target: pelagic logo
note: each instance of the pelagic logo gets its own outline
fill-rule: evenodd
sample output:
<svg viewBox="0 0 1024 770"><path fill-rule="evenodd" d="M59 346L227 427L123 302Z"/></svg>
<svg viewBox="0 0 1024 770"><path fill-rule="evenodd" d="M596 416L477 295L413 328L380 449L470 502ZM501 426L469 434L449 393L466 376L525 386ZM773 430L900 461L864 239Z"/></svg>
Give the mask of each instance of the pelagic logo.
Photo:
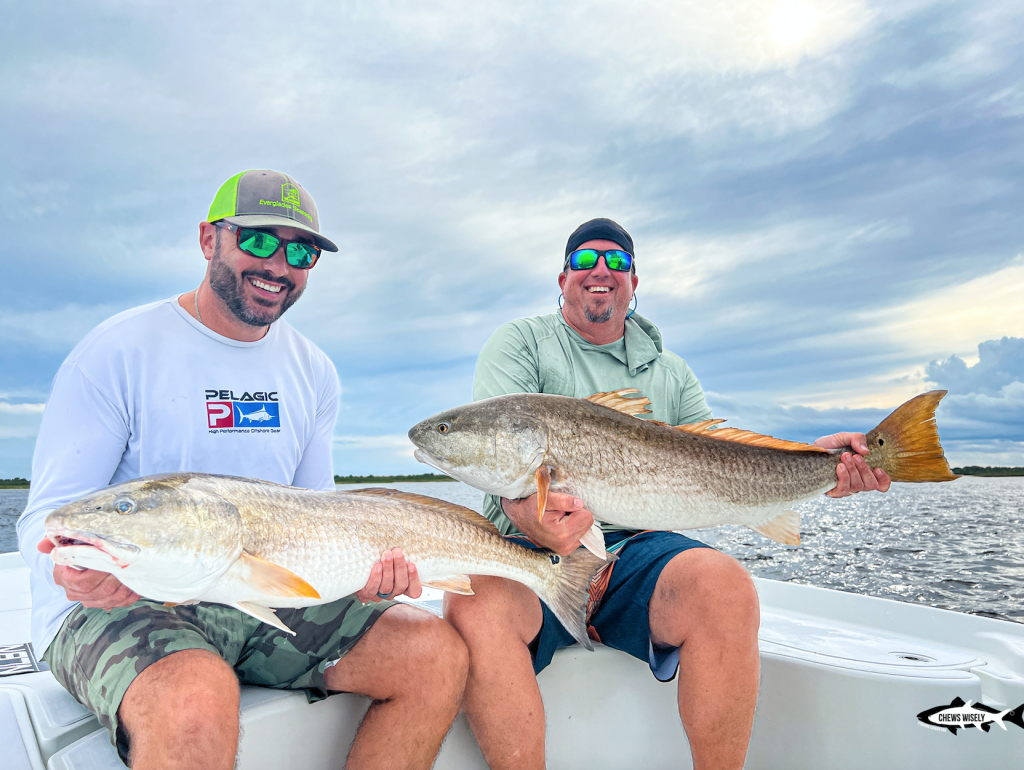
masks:
<svg viewBox="0 0 1024 770"><path fill-rule="evenodd" d="M288 208L307 218L312 225L313 217L308 213L301 209L301 202L298 188L294 185L290 183L284 183L281 188L281 200L279 201L260 199L259 204L268 206Z"/></svg>
<svg viewBox="0 0 1024 770"><path fill-rule="evenodd" d="M980 702L964 701L959 697L955 697L948 706L938 706L919 713L917 717L922 724L933 729L945 729L956 735L958 730L976 727L987 733L994 723L1006 731L1005 721L1024 729L1024 703L1014 709L1000 710L986 705Z"/></svg>
<svg viewBox="0 0 1024 770"><path fill-rule="evenodd" d="M231 390L206 389L205 394L208 427L211 432L265 432L280 432L280 405L277 391L246 391L238 396Z"/></svg>

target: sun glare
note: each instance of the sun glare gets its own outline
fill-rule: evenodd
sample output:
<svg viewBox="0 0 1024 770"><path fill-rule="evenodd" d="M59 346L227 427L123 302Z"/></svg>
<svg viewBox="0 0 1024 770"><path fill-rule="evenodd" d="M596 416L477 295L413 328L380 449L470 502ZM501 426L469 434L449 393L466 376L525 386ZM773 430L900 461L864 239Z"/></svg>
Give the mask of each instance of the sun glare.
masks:
<svg viewBox="0 0 1024 770"><path fill-rule="evenodd" d="M814 28L817 18L817 14L813 6L805 0L780 0L769 18L769 25L772 36L780 45L791 45L804 39Z"/></svg>

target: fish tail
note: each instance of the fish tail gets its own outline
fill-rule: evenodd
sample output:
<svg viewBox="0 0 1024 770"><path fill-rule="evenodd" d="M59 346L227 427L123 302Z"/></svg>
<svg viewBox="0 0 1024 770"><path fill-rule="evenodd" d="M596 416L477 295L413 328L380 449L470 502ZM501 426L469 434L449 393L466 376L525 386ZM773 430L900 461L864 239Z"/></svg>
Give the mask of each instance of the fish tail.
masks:
<svg viewBox="0 0 1024 770"><path fill-rule="evenodd" d="M575 639L589 650L593 649L587 632L586 619L591 581L602 568L613 563L616 558L613 554L607 554L608 560L601 559L582 546L568 556L562 557L552 554L544 554L552 560L555 573L555 581L546 581L541 598L556 617Z"/></svg>
<svg viewBox="0 0 1024 770"><path fill-rule="evenodd" d="M935 422L935 409L948 391L936 390L915 397L895 410L873 430L866 435L869 452L867 460L872 467L881 467L893 481L908 482L932 482L953 480L960 477L952 473L944 455Z"/></svg>
<svg viewBox="0 0 1024 770"><path fill-rule="evenodd" d="M1021 705L1007 713L1003 720L1018 726L1024 729L1024 702Z"/></svg>

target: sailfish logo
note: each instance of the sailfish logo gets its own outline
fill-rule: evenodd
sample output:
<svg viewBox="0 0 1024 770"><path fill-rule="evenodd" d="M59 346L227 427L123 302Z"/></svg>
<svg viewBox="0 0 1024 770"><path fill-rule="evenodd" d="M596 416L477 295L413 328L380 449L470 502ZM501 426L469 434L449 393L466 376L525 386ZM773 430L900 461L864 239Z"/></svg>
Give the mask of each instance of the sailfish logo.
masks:
<svg viewBox="0 0 1024 770"><path fill-rule="evenodd" d="M272 420L272 416L268 414L265 407L261 408L261 409L247 413L243 413L242 416L243 420L248 420L252 422L256 421L260 422Z"/></svg>
<svg viewBox="0 0 1024 770"><path fill-rule="evenodd" d="M243 405L238 401L234 402L235 415L234 426L239 427L246 425L257 425L261 427L280 427L279 403L264 403L251 405L246 404L248 411L243 410Z"/></svg>

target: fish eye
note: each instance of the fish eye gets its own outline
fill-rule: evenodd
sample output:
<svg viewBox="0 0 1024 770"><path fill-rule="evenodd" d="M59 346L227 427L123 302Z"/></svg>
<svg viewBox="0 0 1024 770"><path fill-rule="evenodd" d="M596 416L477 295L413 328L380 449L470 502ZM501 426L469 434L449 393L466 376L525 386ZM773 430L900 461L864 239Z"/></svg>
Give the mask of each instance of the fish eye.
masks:
<svg viewBox="0 0 1024 770"><path fill-rule="evenodd" d="M878 445L880 446L884 445L884 440L881 438L879 438L878 441Z"/></svg>
<svg viewBox="0 0 1024 770"><path fill-rule="evenodd" d="M445 434L449 432L450 428L450 424L446 422L442 422L437 425L437 431L441 434Z"/></svg>
<svg viewBox="0 0 1024 770"><path fill-rule="evenodd" d="M113 507L116 512L123 515L129 515L135 511L135 504L132 500L126 499L123 499L116 501Z"/></svg>

